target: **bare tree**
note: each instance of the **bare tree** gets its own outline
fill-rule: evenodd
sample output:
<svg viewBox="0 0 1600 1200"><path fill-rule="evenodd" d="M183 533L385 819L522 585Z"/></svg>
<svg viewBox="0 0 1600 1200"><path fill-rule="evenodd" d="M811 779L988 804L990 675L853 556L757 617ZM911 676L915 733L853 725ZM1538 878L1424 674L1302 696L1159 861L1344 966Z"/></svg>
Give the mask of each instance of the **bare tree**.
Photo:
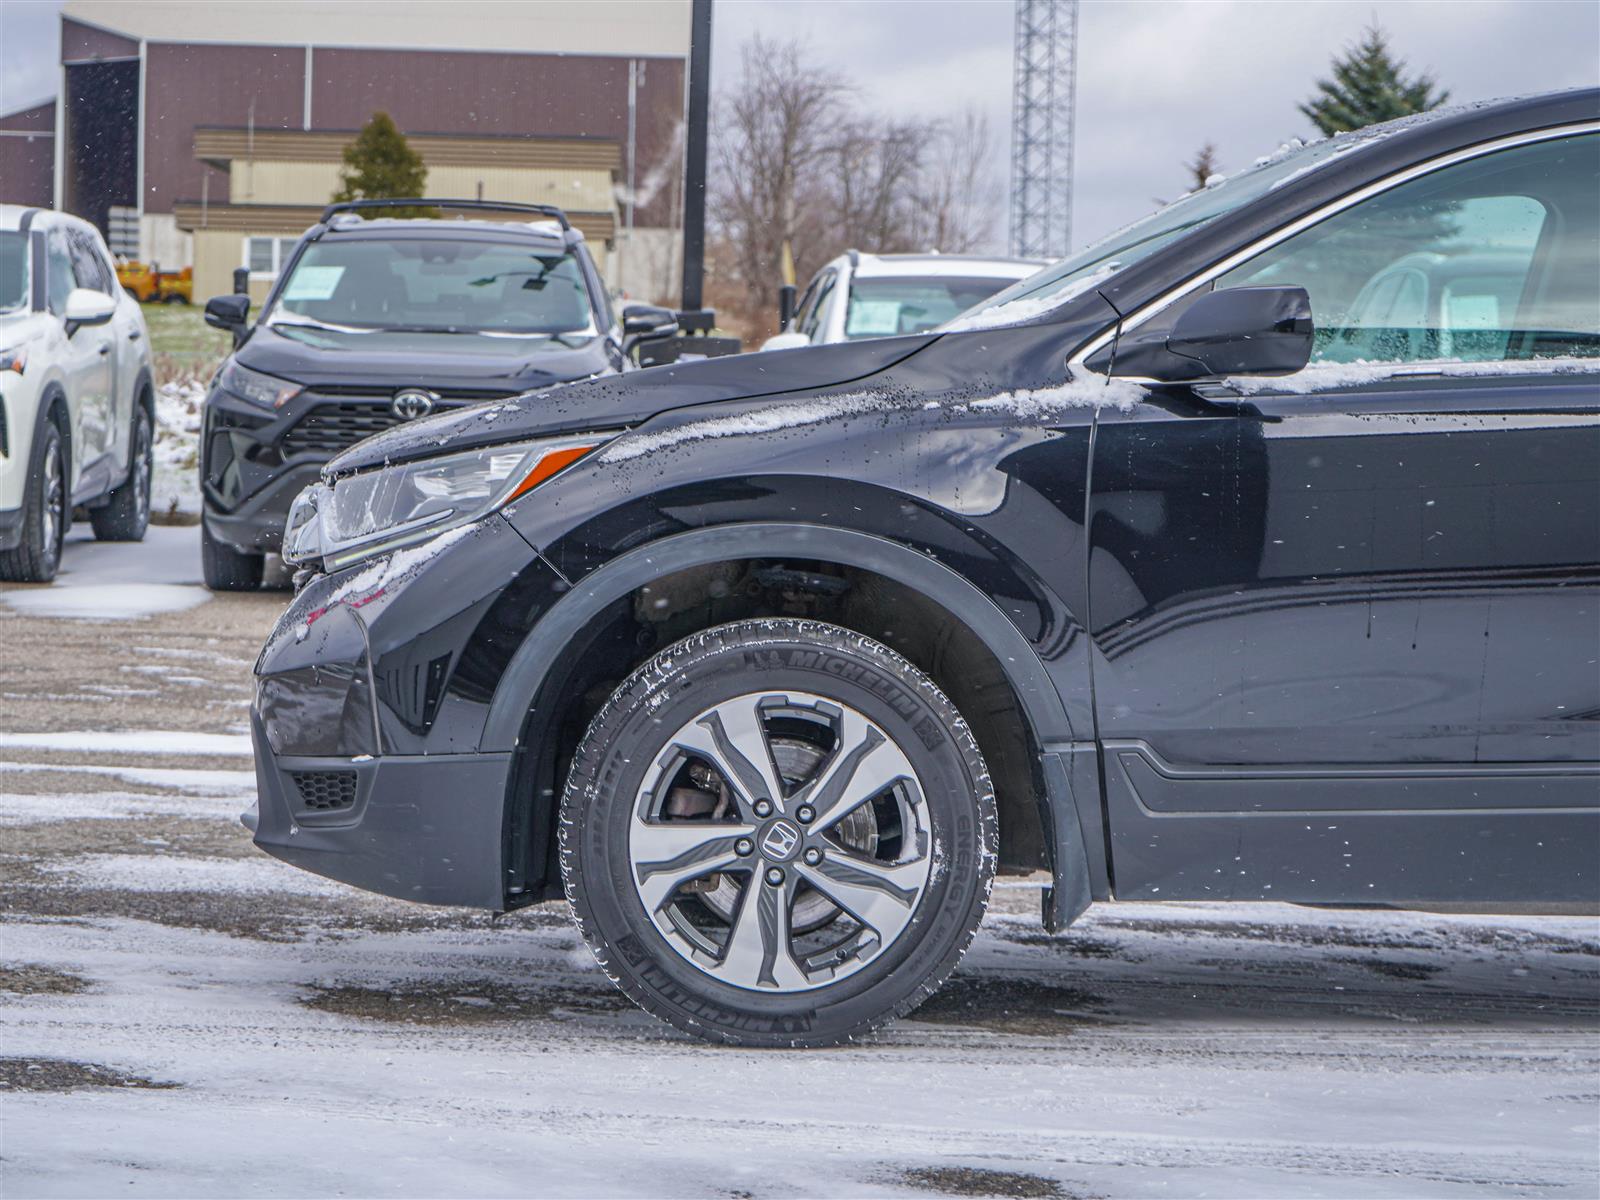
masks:
<svg viewBox="0 0 1600 1200"><path fill-rule="evenodd" d="M801 190L815 187L822 163L836 149L845 85L836 75L807 61L798 43L775 41L756 35L741 50L741 80L721 103L717 124L716 169L711 209L717 234L729 244L731 265L756 309L774 308L778 282L777 269L784 241L790 242L799 270L811 269L820 260L808 243L802 224L817 229L816 215L802 201Z"/></svg>
<svg viewBox="0 0 1600 1200"><path fill-rule="evenodd" d="M993 160L990 125L986 114L970 106L955 120L941 123L930 131L925 161L921 172L915 209L918 219L915 237L921 247L949 253L971 253L990 241L995 227L999 200L998 178Z"/></svg>
<svg viewBox="0 0 1600 1200"><path fill-rule="evenodd" d="M742 48L740 79L721 100L715 125L714 178L708 213L713 233L707 280L719 303L749 335L773 327L783 244L789 242L801 284L824 262L852 247L877 254L935 249L956 253L971 251L987 240L993 227L997 193L988 122L973 110L952 121L899 119L862 110L858 97L836 74L818 66L800 44L756 36Z"/></svg>
<svg viewBox="0 0 1600 1200"><path fill-rule="evenodd" d="M1185 164L1185 168L1191 175L1193 183L1190 190L1195 191L1204 189L1211 178L1218 174L1218 165L1216 157L1217 148L1214 143L1208 141L1200 149L1193 160Z"/></svg>

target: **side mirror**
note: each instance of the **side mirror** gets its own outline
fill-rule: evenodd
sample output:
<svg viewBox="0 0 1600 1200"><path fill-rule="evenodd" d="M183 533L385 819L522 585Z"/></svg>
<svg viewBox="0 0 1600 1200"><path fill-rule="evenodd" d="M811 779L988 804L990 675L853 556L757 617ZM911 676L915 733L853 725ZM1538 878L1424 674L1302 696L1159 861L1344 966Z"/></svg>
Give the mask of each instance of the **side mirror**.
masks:
<svg viewBox="0 0 1600 1200"><path fill-rule="evenodd" d="M232 333L236 342L240 339L247 323L251 298L242 294L231 294L211 298L205 306L204 317L206 325Z"/></svg>
<svg viewBox="0 0 1600 1200"><path fill-rule="evenodd" d="M678 316L673 310L648 304L632 304L624 308L622 314L622 328L624 337L636 339L670 337L679 332Z"/></svg>
<svg viewBox="0 0 1600 1200"><path fill-rule="evenodd" d="M68 295L63 316L66 334L69 338L81 327L105 324L111 319L115 312L117 302L112 296L96 290L75 288Z"/></svg>
<svg viewBox="0 0 1600 1200"><path fill-rule="evenodd" d="M760 347L760 351L785 350L811 346L810 338L805 334L797 332L782 332L766 340Z"/></svg>
<svg viewBox="0 0 1600 1200"><path fill-rule="evenodd" d="M1308 294L1303 287L1249 287L1215 291L1200 297L1179 317L1166 338L1166 350L1179 358L1198 365L1204 376L1294 374L1308 364L1313 349L1314 323Z"/></svg>
<svg viewBox="0 0 1600 1200"><path fill-rule="evenodd" d="M779 311L779 326L780 332L788 332L795 316L798 291L794 284L784 284L778 289Z"/></svg>
<svg viewBox="0 0 1600 1200"><path fill-rule="evenodd" d="M1088 362L1091 369L1110 370L1114 376L1174 383L1196 382L1227 375L1277 375L1294 373L1306 367L1313 349L1314 325L1308 294L1302 287L1247 287L1198 294L1181 312L1160 316L1118 339L1113 358L1109 347Z"/></svg>

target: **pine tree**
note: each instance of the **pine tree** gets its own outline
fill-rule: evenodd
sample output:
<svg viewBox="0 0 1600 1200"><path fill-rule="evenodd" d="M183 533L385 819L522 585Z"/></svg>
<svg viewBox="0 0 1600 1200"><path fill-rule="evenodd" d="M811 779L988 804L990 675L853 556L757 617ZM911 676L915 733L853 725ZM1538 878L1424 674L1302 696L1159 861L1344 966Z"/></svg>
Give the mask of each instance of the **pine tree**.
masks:
<svg viewBox="0 0 1600 1200"><path fill-rule="evenodd" d="M1184 164L1186 170L1190 172L1192 177L1192 191L1198 191L1206 188L1208 180L1218 173L1218 165L1216 159L1216 145L1208 141L1200 149L1192 161Z"/></svg>
<svg viewBox="0 0 1600 1200"><path fill-rule="evenodd" d="M1367 28L1361 41L1332 64L1333 79L1318 80L1318 92L1298 109L1326 135L1353 130L1375 123L1432 109L1448 99L1448 91L1436 91L1434 78L1424 73L1408 79L1404 76L1405 61L1392 57L1385 32L1375 23Z"/></svg>
<svg viewBox="0 0 1600 1200"><path fill-rule="evenodd" d="M343 153L344 165L340 173L341 188L333 195L334 202L361 199L389 199L423 196L428 170L420 155L410 147L404 135L387 112L378 110ZM434 216L434 210L398 208L382 211L384 216Z"/></svg>

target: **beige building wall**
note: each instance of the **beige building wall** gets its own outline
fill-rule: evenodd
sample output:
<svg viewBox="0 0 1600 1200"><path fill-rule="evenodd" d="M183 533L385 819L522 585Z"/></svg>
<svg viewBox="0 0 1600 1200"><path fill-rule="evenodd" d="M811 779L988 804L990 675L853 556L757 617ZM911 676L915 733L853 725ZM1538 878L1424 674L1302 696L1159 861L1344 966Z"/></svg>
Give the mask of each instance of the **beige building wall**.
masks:
<svg viewBox="0 0 1600 1200"><path fill-rule="evenodd" d="M242 264L244 240L247 234L229 230L196 230L193 235L194 251L194 270L193 293L195 303L202 305L212 297L231 293L233 289L233 270ZM263 302L274 281L268 279L251 279L249 292L257 308ZM275 234L271 236L289 236L282 234Z"/></svg>
<svg viewBox="0 0 1600 1200"><path fill-rule="evenodd" d="M428 167L426 194L440 198L554 204L568 210L589 212L612 211L616 205L610 171L602 169L525 168L492 166L441 165ZM232 204L315 204L327 202L340 188L340 164L332 162L233 160L230 164L230 195Z"/></svg>

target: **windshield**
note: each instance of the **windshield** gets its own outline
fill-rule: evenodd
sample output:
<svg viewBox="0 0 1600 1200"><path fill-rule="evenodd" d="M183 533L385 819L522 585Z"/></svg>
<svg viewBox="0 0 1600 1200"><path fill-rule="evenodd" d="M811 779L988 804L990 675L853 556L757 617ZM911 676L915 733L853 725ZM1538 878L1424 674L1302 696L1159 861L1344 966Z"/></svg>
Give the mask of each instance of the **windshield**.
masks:
<svg viewBox="0 0 1600 1200"><path fill-rule="evenodd" d="M0 313L26 308L28 289L28 271L27 234L15 232L0 232Z"/></svg>
<svg viewBox="0 0 1600 1200"><path fill-rule="evenodd" d="M952 323L950 329L985 327L1029 319L1070 300L1111 275L1151 255L1191 231L1241 207L1329 159L1367 143L1375 138L1348 137L1321 141L1271 157L1225 181L1187 195L997 295L983 308Z"/></svg>
<svg viewBox="0 0 1600 1200"><path fill-rule="evenodd" d="M1012 281L1005 278L908 277L856 277L852 284L846 315L845 334L849 340L922 332L931 329L986 300Z"/></svg>
<svg viewBox="0 0 1600 1200"><path fill-rule="evenodd" d="M314 243L307 247L286 281L269 323L280 326L310 322L335 329L543 336L595 331L589 295L577 258L563 251L540 250L521 243L436 239L361 239Z"/></svg>

